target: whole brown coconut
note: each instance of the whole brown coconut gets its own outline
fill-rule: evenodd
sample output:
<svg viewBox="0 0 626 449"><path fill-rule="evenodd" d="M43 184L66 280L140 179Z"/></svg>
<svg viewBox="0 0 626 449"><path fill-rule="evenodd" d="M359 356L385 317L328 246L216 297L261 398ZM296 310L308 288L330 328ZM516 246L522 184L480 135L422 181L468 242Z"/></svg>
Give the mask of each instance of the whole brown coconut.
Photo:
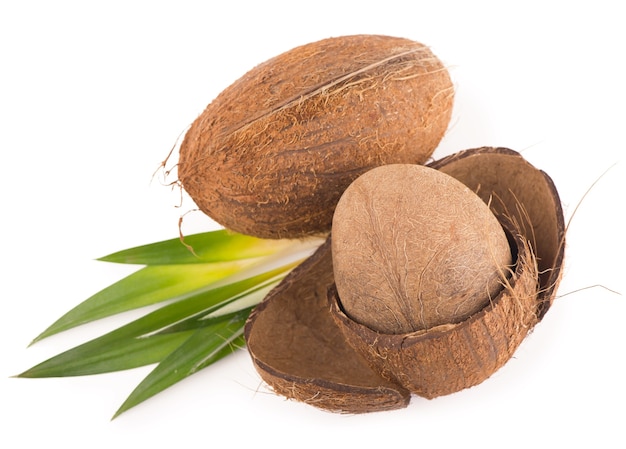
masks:
<svg viewBox="0 0 626 449"><path fill-rule="evenodd" d="M332 226L332 253L336 286L344 310L352 319L383 333L399 334L427 329L440 325L461 322L484 307L501 291L511 263L511 251L502 226L481 198L456 179L432 168L409 164L392 164L373 169L362 175L347 188L337 205Z"/></svg>
<svg viewBox="0 0 626 449"><path fill-rule="evenodd" d="M361 174L376 166L393 163L422 164L432 153L448 128L453 104L453 87L447 70L436 56L423 44L402 38L372 35L354 35L327 39L294 48L257 66L218 95L192 124L181 145L178 166L179 181L200 209L220 224L231 230L264 238L290 238L329 232L336 203L347 186Z"/></svg>

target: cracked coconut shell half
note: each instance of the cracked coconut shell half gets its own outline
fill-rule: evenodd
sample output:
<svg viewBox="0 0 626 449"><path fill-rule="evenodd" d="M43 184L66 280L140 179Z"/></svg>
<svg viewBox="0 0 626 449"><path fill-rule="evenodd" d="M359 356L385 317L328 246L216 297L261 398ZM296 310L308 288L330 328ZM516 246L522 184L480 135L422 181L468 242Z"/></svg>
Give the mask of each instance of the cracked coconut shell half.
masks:
<svg viewBox="0 0 626 449"><path fill-rule="evenodd" d="M178 175L180 184L203 212L227 229L262 238L293 238L326 233L330 230L334 207L345 188L361 174L376 166L393 163L423 163L431 156L447 129L452 112L454 89L447 69L426 45L403 38L375 35L355 35L329 38L294 48L255 67L220 93L193 122L185 136L179 150Z"/></svg>
<svg viewBox="0 0 626 449"><path fill-rule="evenodd" d="M325 410L348 413L372 412L406 407L412 393L428 398L449 394L481 383L507 362L532 328L540 321L552 303L560 280L564 254L565 230L562 210L557 192L549 176L526 161L519 153L503 148L484 147L460 152L428 165L458 180L481 198L501 225L510 249L511 262L501 290L477 311L459 321L407 332L393 333L378 331L351 318L344 309L337 291L333 269L332 236L306 261L290 273L251 314L245 329L246 341L253 363L263 380L278 394L310 404ZM371 265L362 267L364 272L377 269Z"/></svg>

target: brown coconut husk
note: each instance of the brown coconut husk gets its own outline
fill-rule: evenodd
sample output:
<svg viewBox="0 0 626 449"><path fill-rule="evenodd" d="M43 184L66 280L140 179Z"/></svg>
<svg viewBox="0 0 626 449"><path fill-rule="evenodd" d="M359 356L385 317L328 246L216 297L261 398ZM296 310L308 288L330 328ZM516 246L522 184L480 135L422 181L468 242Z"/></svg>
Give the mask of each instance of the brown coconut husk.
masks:
<svg viewBox="0 0 626 449"><path fill-rule="evenodd" d="M508 360L531 330L542 318L552 302L560 280L563 261L565 228L558 194L549 176L529 164L520 154L508 149L486 147L461 152L429 165L457 178L481 196L507 229L516 264L501 294L484 309L460 323L405 335L387 335L372 331L351 320L343 313L333 285L332 260L329 240L308 260L295 270L255 309L246 325L246 339L253 362L261 377L279 394L309 403L325 410L354 413L384 410L407 406L410 391L429 398L451 393L483 382Z"/></svg>
<svg viewBox="0 0 626 449"><path fill-rule="evenodd" d="M487 205L465 185L453 177L430 167L413 164L392 164L372 169L353 182L342 195L335 211L332 229L332 253L335 282L343 309L353 320L383 333L402 334L462 321L484 308L500 291L512 262L510 244L501 224ZM370 264L371 269L362 269Z"/></svg>
<svg viewBox="0 0 626 449"><path fill-rule="evenodd" d="M565 247L565 227L563 211L557 189L549 175L533 166L519 153L507 148L497 147L483 147L462 151L433 162L430 166L458 179L475 192L487 203L498 218L508 217L529 242L531 248L537 259L539 274L540 293L539 318L543 317L554 300L556 290L561 279Z"/></svg>
<svg viewBox="0 0 626 449"><path fill-rule="evenodd" d="M448 127L452 110L454 91L448 71L441 61L423 44L403 38L373 35L356 35L331 38L294 48L255 67L219 94L192 124L181 145L178 166L179 182L202 211L229 230L264 238L293 238L329 232L331 225L333 210L342 192L359 175L376 166L393 163L424 163L436 148Z"/></svg>

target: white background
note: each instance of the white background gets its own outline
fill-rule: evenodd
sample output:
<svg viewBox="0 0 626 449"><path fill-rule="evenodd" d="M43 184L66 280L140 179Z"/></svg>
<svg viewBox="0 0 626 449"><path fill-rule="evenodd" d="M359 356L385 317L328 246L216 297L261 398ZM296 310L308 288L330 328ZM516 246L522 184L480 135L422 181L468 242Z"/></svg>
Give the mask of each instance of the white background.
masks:
<svg viewBox="0 0 626 449"><path fill-rule="evenodd" d="M484 447L626 447L623 426L626 395L624 359L626 298L607 289L624 293L623 256L624 170L626 106L623 16L617 2L596 0L585 2L501 2L468 1L344 2L338 0L306 2L156 2L1 1L0 6L0 139L2 167L1 272L0 401L4 416L0 421L0 447L149 447L195 447L259 445L278 447L374 447L480 445ZM26 347L31 339L71 307L129 272L128 268L94 261L98 257L123 248L177 236L178 216L193 205L187 200L177 209L178 194L150 179L181 133L220 91L256 64L295 46L327 37L358 33L376 33L407 37L427 44L449 66L457 91L453 122L435 157L482 145L505 146L522 152L529 161L552 176L560 192L567 220L595 180L612 166L584 199L569 227L565 275L555 305L506 366L478 387L431 401L414 397L408 409L357 416L335 415L273 395L262 384L244 350L216 364L110 422L111 415L150 368L82 378L34 380L9 377L120 322L112 319ZM185 223L187 233L216 228L212 222L193 213Z"/></svg>

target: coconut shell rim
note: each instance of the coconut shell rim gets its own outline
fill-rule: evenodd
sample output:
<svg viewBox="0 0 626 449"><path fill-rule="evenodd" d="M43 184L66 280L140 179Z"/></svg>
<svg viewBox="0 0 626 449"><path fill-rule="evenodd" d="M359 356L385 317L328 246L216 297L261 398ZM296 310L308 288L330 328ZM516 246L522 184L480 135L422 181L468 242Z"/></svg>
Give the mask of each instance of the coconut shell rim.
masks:
<svg viewBox="0 0 626 449"><path fill-rule="evenodd" d="M278 379L285 384L290 383L301 385L312 385L328 392L340 394L344 393L350 395L360 395L364 397L369 397L375 394L385 395L390 398L395 398L394 407L376 408L367 408L367 411L379 411L403 408L407 407L410 402L411 396L410 392L405 388L399 385L395 389L380 385L376 387L353 386L345 383L324 380L320 378L306 378L294 375L287 374L283 371L277 370L256 357L252 356L254 364L258 369L262 369L264 373ZM343 413L361 413L366 409L363 407L332 407L324 406L324 410L337 411ZM276 385L270 384L264 377L264 381L274 390ZM307 402L299 398L295 398L303 402Z"/></svg>

